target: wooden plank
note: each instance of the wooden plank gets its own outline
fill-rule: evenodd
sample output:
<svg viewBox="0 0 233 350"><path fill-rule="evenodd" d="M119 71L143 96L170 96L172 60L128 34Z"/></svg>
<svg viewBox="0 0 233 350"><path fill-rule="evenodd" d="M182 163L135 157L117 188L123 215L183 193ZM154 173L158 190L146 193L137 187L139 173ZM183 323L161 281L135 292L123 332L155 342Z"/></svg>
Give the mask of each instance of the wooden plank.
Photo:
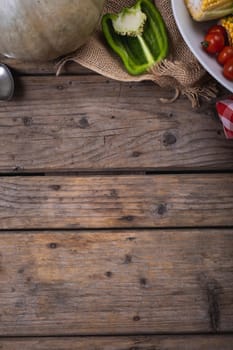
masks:
<svg viewBox="0 0 233 350"><path fill-rule="evenodd" d="M209 336L169 336L125 337L90 337L44 338L32 338L4 339L0 340L0 349L3 350L52 350L127 350L194 350L232 350L233 339L233 335L223 335L213 336L207 335Z"/></svg>
<svg viewBox="0 0 233 350"><path fill-rule="evenodd" d="M43 335L101 335L163 333L233 332L233 230L167 230L145 231L51 232L32 233L3 232L0 236L1 267L0 290L0 308L1 312L0 335L4 336Z"/></svg>
<svg viewBox="0 0 233 350"><path fill-rule="evenodd" d="M187 175L118 176L91 176L75 177L71 176L43 177L0 177L0 223L1 229L70 228L110 228L133 227L178 227L233 226L233 174L189 174Z"/></svg>
<svg viewBox="0 0 233 350"><path fill-rule="evenodd" d="M222 130L222 126L215 114L215 108L206 104L201 111L191 110L189 101L182 99L173 104L163 104L159 102L160 97L171 97L171 93L156 87L152 82L132 84L109 81L102 77L94 76L46 77L24 77L19 80L15 101L0 104L0 172L4 173L14 171L41 172L120 169L127 170L206 169L233 169L233 143L226 140Z"/></svg>
<svg viewBox="0 0 233 350"><path fill-rule="evenodd" d="M44 62L25 62L12 59L8 59L3 57L0 55L1 64L2 63L6 64L12 71L17 77L18 74L23 75L43 75L48 74L55 75L57 71L58 63L58 61ZM93 74L95 73L87 69L76 63L68 62L64 67L61 72L61 74Z"/></svg>

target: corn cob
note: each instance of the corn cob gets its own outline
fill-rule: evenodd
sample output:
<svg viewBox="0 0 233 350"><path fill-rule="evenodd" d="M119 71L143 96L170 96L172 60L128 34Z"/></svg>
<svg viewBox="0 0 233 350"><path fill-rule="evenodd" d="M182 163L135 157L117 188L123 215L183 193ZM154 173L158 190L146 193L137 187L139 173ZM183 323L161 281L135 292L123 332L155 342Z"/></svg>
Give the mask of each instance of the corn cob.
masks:
<svg viewBox="0 0 233 350"><path fill-rule="evenodd" d="M233 46L233 15L231 15L226 17L222 19L221 19L219 23L226 29L228 36L229 45Z"/></svg>
<svg viewBox="0 0 233 350"><path fill-rule="evenodd" d="M194 20L199 21L203 21L217 19L221 18L230 14L233 14L233 0L184 0L187 7L190 13Z"/></svg>

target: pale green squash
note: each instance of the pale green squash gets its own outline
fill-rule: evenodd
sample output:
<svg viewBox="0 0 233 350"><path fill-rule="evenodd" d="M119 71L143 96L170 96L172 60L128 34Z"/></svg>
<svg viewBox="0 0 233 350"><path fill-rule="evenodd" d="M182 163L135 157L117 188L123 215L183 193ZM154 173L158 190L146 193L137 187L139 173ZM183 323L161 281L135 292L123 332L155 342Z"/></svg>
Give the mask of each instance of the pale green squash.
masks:
<svg viewBox="0 0 233 350"><path fill-rule="evenodd" d="M0 53L5 56L22 60L33 61L47 61L72 52L84 44L97 26L104 4L104 0L0 0Z"/></svg>

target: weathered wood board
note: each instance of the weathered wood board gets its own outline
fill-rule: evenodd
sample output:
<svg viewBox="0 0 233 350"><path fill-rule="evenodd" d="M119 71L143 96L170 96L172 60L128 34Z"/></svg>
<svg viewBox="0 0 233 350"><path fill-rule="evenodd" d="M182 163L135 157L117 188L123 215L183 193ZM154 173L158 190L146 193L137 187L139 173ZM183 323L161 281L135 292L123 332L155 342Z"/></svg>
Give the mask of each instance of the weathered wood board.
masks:
<svg viewBox="0 0 233 350"><path fill-rule="evenodd" d="M8 58L6 58L0 55L1 64L2 63L6 64L11 70L14 76L15 77L33 75L51 75L55 76L57 72L58 68L58 63L62 60L58 60L47 62L26 62ZM72 62L68 62L63 68L60 72L61 75L68 74L82 75L83 74L96 74L92 71L87 69L76 63Z"/></svg>
<svg viewBox="0 0 233 350"><path fill-rule="evenodd" d="M220 335L216 336L206 335L204 336L149 336L139 337L141 336L133 337L71 337L63 338L65 337L53 338L34 338L8 339L0 340L0 350L18 350L22 349L27 350L104 350L183 350L232 350L233 336L229 335Z"/></svg>
<svg viewBox="0 0 233 350"><path fill-rule="evenodd" d="M233 278L233 230L188 230L134 230L124 231L86 232L1 232L0 237L1 268L0 277L0 305L1 315L0 336L25 335L102 335L162 333L233 332Z"/></svg>
<svg viewBox="0 0 233 350"><path fill-rule="evenodd" d="M221 226L233 226L233 179L232 174L224 174L148 175L112 176L61 176L51 177L47 176L5 177L0 177L0 229L76 228L86 228L163 227L188 227Z"/></svg>
<svg viewBox="0 0 233 350"><path fill-rule="evenodd" d="M0 172L34 172L96 170L164 170L233 169L233 143L225 140L221 123L217 117L213 106L207 104L199 111L192 110L188 101L182 98L172 104L164 104L160 102L160 97L168 97L172 94L162 90L151 83L128 84L111 81L99 76L81 75L64 77L46 76L36 76L20 77L14 101L0 104Z"/></svg>

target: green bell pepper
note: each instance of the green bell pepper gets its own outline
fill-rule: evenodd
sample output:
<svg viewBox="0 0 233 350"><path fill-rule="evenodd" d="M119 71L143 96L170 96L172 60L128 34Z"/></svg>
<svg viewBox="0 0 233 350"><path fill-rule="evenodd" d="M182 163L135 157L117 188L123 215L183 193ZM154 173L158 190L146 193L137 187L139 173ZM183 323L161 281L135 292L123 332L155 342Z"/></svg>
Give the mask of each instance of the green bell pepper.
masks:
<svg viewBox="0 0 233 350"><path fill-rule="evenodd" d="M119 14L105 14L102 18L102 30L108 44L112 49L121 59L128 73L132 75L139 75L149 70L152 66L166 57L168 52L168 37L164 21L160 13L151 0L138 0L134 6L129 8L124 8Z"/></svg>

